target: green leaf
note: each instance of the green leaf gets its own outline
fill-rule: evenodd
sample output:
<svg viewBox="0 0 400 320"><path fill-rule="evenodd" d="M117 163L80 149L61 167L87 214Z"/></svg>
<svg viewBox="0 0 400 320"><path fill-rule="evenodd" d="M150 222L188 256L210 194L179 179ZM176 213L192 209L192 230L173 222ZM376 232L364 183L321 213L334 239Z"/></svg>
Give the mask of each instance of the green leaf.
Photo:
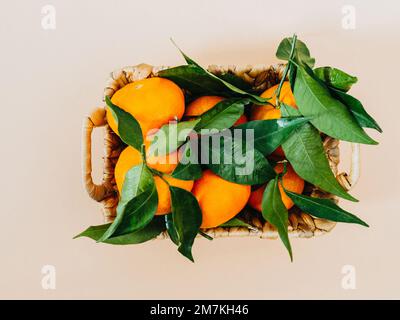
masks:
<svg viewBox="0 0 400 320"><path fill-rule="evenodd" d="M282 118L289 118L298 117L302 116L299 110L287 105L286 104L281 102L280 106L281 114Z"/></svg>
<svg viewBox="0 0 400 320"><path fill-rule="evenodd" d="M112 236L124 235L135 231L140 229L146 226L153 218L156 212L158 204L158 196L155 184L152 189L147 190L129 201L124 208L122 213L117 216L118 220L116 229L112 234Z"/></svg>
<svg viewBox="0 0 400 320"><path fill-rule="evenodd" d="M352 142L368 144L377 144L377 142L370 138L363 130L345 106L340 101L336 99L330 94L329 90L316 80L303 68L298 68L295 85L294 92L295 99L300 111L304 116L313 118L310 121L318 130L334 138Z"/></svg>
<svg viewBox="0 0 400 320"><path fill-rule="evenodd" d="M310 56L310 52L305 43L297 39L296 42L295 47L294 60L299 64L304 65L308 65L312 69L315 63L315 59ZM290 59L290 54L291 52L293 37L283 39L279 45L275 56L279 59L287 61Z"/></svg>
<svg viewBox="0 0 400 320"><path fill-rule="evenodd" d="M187 258L194 262L192 254L192 246L197 235L202 221L202 215L200 207L196 199L192 193L180 188L170 186L171 196L172 217L173 221L179 241L179 246L178 251Z"/></svg>
<svg viewBox="0 0 400 320"><path fill-rule="evenodd" d="M324 81L327 85L337 89L343 91L347 92L351 87L354 84L358 81L357 77L352 76L341 70L336 68L328 67L321 67L314 69L315 76Z"/></svg>
<svg viewBox="0 0 400 320"><path fill-rule="evenodd" d="M142 163L131 168L126 174L121 194L120 200L117 207L117 215L110 227L104 234L99 241L103 242L107 239L113 236L122 235L128 233L133 232L142 228L152 220L156 211L158 203L158 198L153 176L150 171L144 163Z"/></svg>
<svg viewBox="0 0 400 320"><path fill-rule="evenodd" d="M287 139L292 133L294 129L306 123L309 119L302 117L298 117L289 119L287 118L267 120L261 120L251 121L235 127L235 130L241 129L244 130L254 130L254 144L255 148L265 155L269 155L271 153Z"/></svg>
<svg viewBox="0 0 400 320"><path fill-rule="evenodd" d="M225 72L217 76L219 78L240 89L245 91L253 89L252 88L252 86L244 80L236 75L228 72ZM180 52L184 58L188 65L193 65L202 68L199 64L192 59L183 52L172 39L171 40L175 46Z"/></svg>
<svg viewBox="0 0 400 320"><path fill-rule="evenodd" d="M289 63L289 68L288 79L291 87L292 93L294 90L294 88L297 71L297 67L292 63Z"/></svg>
<svg viewBox="0 0 400 320"><path fill-rule="evenodd" d="M242 90L247 91L252 90L252 86L240 77L234 74L226 72L219 75L217 76L221 79Z"/></svg>
<svg viewBox="0 0 400 320"><path fill-rule="evenodd" d="M192 157L192 153L196 151L192 150L190 142L181 147L184 148L180 161L175 169L172 173L172 177L183 180L197 180L202 176L202 172L200 164L198 162L197 154L196 154L193 162Z"/></svg>
<svg viewBox="0 0 400 320"><path fill-rule="evenodd" d="M165 223L168 234L171 240L175 245L179 246L179 237L177 233L176 229L173 222L173 218L171 213L165 215Z"/></svg>
<svg viewBox="0 0 400 320"><path fill-rule="evenodd" d="M334 96L338 99L345 105L346 105L355 118L358 123L361 127L372 128L377 130L377 131L382 133L382 130L378 123L370 116L364 108L362 104L359 100L352 96L339 90L332 88L330 89Z"/></svg>
<svg viewBox="0 0 400 320"><path fill-rule="evenodd" d="M246 139L237 138L233 138L223 133L202 138L202 140L207 139L219 139L219 143L212 141L202 142L202 163L207 165L214 173L226 180L240 184L251 185L261 184L266 182L275 176L275 171L261 152L254 148L254 141L247 140L249 144L246 148ZM204 153L208 153L208 159L204 159ZM203 150L203 146L210 148L207 150Z"/></svg>
<svg viewBox="0 0 400 320"><path fill-rule="evenodd" d="M208 75L210 78L214 79L215 84L218 82L224 86L223 91L227 91L228 94L239 94L240 96L244 96L249 98L255 103L260 103L262 104L267 102L267 100L257 95L253 95L245 91L251 89L251 86L244 81L244 80L237 76L229 73L225 73L217 76L207 70L203 68L196 62L188 56L176 45L174 41L172 41L178 49L184 58L188 65L193 66L202 70L204 74ZM210 94L207 91L203 93Z"/></svg>
<svg viewBox="0 0 400 320"><path fill-rule="evenodd" d="M342 209L338 206L330 199L326 199L316 198L308 196L295 193L285 190L285 193L291 198L295 205L303 211L312 215L316 217L338 222L352 223L359 224L364 226L369 227L368 224L363 221L354 215Z"/></svg>
<svg viewBox="0 0 400 320"><path fill-rule="evenodd" d="M211 95L220 95L224 93L226 94L227 89L222 82L216 80L208 75L206 71L199 67L195 65L183 65L163 70L158 73L158 76L169 79L176 83L182 88L188 90L193 94L198 95L202 95L206 94Z"/></svg>
<svg viewBox="0 0 400 320"><path fill-rule="evenodd" d="M140 125L138 121L130 114L117 106L113 104L108 96L105 97L106 103L110 109L118 127L118 132L120 137L123 142L127 144L140 151L143 143L143 137Z"/></svg>
<svg viewBox="0 0 400 320"><path fill-rule="evenodd" d="M249 104L249 99L237 98L233 98L229 99L226 99L219 102L212 108L203 114L202 114L200 118L200 122L196 126L196 130L198 131L201 129L208 129L223 130L232 127L234 124L241 116L243 114L245 105Z"/></svg>
<svg viewBox="0 0 400 320"><path fill-rule="evenodd" d="M144 192L153 188L154 184L154 180L151 172L148 168L145 163L142 162L128 170L128 172L126 173L123 185L119 202L121 205L128 202L139 194Z"/></svg>
<svg viewBox="0 0 400 320"><path fill-rule="evenodd" d="M180 162L179 162L172 174L172 177L182 180L195 180L199 179L202 175L202 173L201 166L197 163L190 163L184 164Z"/></svg>
<svg viewBox="0 0 400 320"><path fill-rule="evenodd" d="M196 120L171 123L162 126L155 134L152 141L149 151L150 155L162 156L170 153L176 151L179 147L185 143L187 138L189 135L200 121L200 119L196 119Z"/></svg>
<svg viewBox="0 0 400 320"><path fill-rule="evenodd" d="M265 219L274 226L276 227L280 238L287 249L291 259L293 262L292 248L289 240L288 231L288 212L285 206L282 201L280 191L278 185L278 178L273 178L267 185L264 192L262 200L262 214Z"/></svg>
<svg viewBox="0 0 400 320"><path fill-rule="evenodd" d="M343 189L336 179L329 165L322 143L320 135L316 129L311 124L307 123L302 126L303 127L296 128L295 132L282 144L283 149L288 160L298 175L307 181L326 191L348 200L358 201L354 198Z"/></svg>
<svg viewBox="0 0 400 320"><path fill-rule="evenodd" d="M137 244L145 242L152 239L156 237L165 230L165 225L163 219L160 217L155 217L149 224L142 229L132 233L116 237L111 238L104 241L104 243L116 245L122 245ZM105 231L109 229L111 223L96 226L92 226L87 229L78 235L73 238L83 237L87 237L97 241L102 237Z"/></svg>
<svg viewBox="0 0 400 320"><path fill-rule="evenodd" d="M220 95L228 97L238 97L249 98L253 103L262 104L266 104L267 99L249 93L241 89L240 89L200 67L198 65L190 64L167 69L163 70L158 73L158 76L169 79L177 84L182 88L187 90L196 95Z"/></svg>
<svg viewBox="0 0 400 320"><path fill-rule="evenodd" d="M201 68L201 66L193 60L182 51L172 38L171 37L171 41L174 45L179 51L184 58L188 65L193 65Z"/></svg>
<svg viewBox="0 0 400 320"><path fill-rule="evenodd" d="M253 226L238 218L235 217L230 220L220 225L220 227L246 227L250 229L255 229Z"/></svg>

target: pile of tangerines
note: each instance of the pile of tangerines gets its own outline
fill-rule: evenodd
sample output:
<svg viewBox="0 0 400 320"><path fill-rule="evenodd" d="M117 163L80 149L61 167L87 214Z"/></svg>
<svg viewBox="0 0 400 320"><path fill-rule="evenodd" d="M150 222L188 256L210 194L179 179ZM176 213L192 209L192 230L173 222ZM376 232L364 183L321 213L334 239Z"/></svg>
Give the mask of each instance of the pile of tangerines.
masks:
<svg viewBox="0 0 400 320"><path fill-rule="evenodd" d="M200 96L186 105L183 90L172 81L164 78L153 77L127 84L112 96L111 101L120 108L129 113L138 121L142 130L146 148L148 166L162 173L162 177L155 175L154 179L158 195L158 204L156 215L165 215L171 213L171 198L169 185L181 188L191 192L197 199L202 212L202 221L201 228L211 228L219 226L237 215L247 205L261 212L261 204L265 185L254 188L248 185L238 184L225 180L208 169L203 171L201 178L194 181L177 179L171 176L179 161L180 153L179 149L165 156L157 157L148 153L150 143L149 132L162 127L171 121L185 119L195 119L212 108L225 98L218 96ZM248 121L259 120L277 119L281 118L281 111L272 104L276 101L275 93L278 86L273 86L262 93L261 97L270 98L270 104L264 105L253 105L247 114L241 116L235 125L242 124ZM118 191L121 195L122 188L126 173L133 167L141 163L143 158L140 152L129 145L122 151L115 167L115 179ZM288 165L282 179L283 186L279 185L282 201L288 210L293 206L293 202L285 193L284 189L301 194L304 187L304 180L297 175L290 165ZM278 99L287 105L297 109L296 103L290 87L289 82L284 82ZM113 117L112 113L108 108L107 113L107 121L112 130L118 135L118 127L116 121ZM279 146L272 155L276 160L284 160L285 154ZM278 162L274 169L278 173L284 172L284 165Z"/></svg>

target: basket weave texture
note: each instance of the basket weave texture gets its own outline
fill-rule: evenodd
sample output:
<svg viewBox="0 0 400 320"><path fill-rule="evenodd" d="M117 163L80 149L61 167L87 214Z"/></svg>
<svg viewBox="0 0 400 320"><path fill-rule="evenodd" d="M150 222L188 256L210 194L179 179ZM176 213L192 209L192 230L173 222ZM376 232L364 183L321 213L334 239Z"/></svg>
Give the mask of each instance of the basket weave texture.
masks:
<svg viewBox="0 0 400 320"><path fill-rule="evenodd" d="M105 222L110 222L114 219L119 197L114 178L114 167L124 146L120 139L110 128L107 124L105 116L105 107L95 108L89 116L85 117L83 127L83 177L84 185L90 197L102 204L102 209ZM234 66L222 67L211 65L208 70L217 75L228 72L236 75L248 82L255 90L262 91L278 83L282 76L284 65L264 66L238 68ZM289 224L288 228L290 237L297 237L308 238L326 233L333 229L336 223L328 220L316 218L293 207L289 212ZM250 236L274 239L279 236L276 230L271 224L262 221L255 216L249 214L246 218L254 228L250 229L243 227L220 227L202 230L213 237L225 237L234 236L245 237ZM115 92L127 84L136 81L149 77L156 76L158 72L167 67L155 67L145 64L128 67L112 72L103 95L111 97ZM338 174L339 154L339 141L330 137L325 137L323 143L330 166L340 184L348 191L358 177L358 153L356 148L352 148L353 152L352 167L350 176L345 173ZM104 161L102 182L98 185L93 182L92 175L91 152L91 140L92 132L94 127L104 127ZM315 197L332 199L337 202L336 196L318 189L314 186L306 184L305 192ZM167 232L158 235L158 240L168 237Z"/></svg>

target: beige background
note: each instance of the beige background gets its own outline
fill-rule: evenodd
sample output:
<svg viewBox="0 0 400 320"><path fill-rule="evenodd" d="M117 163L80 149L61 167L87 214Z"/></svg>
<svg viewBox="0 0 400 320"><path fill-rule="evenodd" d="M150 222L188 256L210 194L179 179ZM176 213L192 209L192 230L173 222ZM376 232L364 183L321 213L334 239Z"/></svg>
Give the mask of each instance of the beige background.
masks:
<svg viewBox="0 0 400 320"><path fill-rule="evenodd" d="M399 213L399 129L400 107L398 102L400 7L397 1L177 1L60 1L19 1L4 3L0 14L2 51L1 56L1 167L0 298L60 298L247 298L262 299L289 298L400 298ZM277 62L273 55L280 40L295 32L308 44L319 65L334 65L358 76L360 80L353 90L383 127L385 134L369 133L381 143L376 147L362 147L362 178L352 193L362 201L357 204L343 201L341 206L357 214L371 224L371 229L350 225L340 225L328 236L311 240L293 240L295 261L291 264L280 242L255 239L219 239L212 242L200 239L193 250L197 261L194 265L180 256L169 241L153 242L138 246L115 247L97 244L87 239L72 240L72 236L89 226L102 223L99 205L87 198L81 183L81 125L83 116L93 107L101 105L102 88L110 71L121 66L145 62L156 65L174 65L183 62L168 37L173 37L184 50L203 64L269 64ZM46 4L53 4L57 11L57 30L43 30L41 26L41 7ZM44 290L41 286L41 267L48 264L54 265L57 273L56 290ZM341 270L344 265L353 265L356 270L356 290L344 290L341 286L342 275ZM346 4L354 5L356 10L356 30L342 29L342 6ZM100 171L101 135L99 131L95 137L96 168Z"/></svg>

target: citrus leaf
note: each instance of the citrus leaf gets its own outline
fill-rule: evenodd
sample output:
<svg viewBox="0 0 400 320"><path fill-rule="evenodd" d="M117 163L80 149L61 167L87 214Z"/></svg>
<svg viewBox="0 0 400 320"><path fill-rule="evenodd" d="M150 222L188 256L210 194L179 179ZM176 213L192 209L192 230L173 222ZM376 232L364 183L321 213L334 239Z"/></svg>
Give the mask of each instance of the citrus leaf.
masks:
<svg viewBox="0 0 400 320"><path fill-rule="evenodd" d="M240 89L245 90L249 90L251 89L251 85L249 84L241 78L231 73L226 72L219 75L217 77L235 86ZM171 40L174 45L179 51L185 60L188 65L193 65L202 68L199 64L184 53L175 42L171 39Z"/></svg>
<svg viewBox="0 0 400 320"><path fill-rule="evenodd" d="M235 217L230 220L220 225L219 227L246 227L250 229L255 229L253 226L238 218Z"/></svg>
<svg viewBox="0 0 400 320"><path fill-rule="evenodd" d="M292 92L294 91L294 88L297 71L297 67L292 63L289 63L289 69L288 78Z"/></svg>
<svg viewBox="0 0 400 320"><path fill-rule="evenodd" d="M292 261L293 261L292 248L289 240L288 231L288 212L285 206L282 201L280 191L278 185L278 178L276 177L270 181L267 185L263 194L262 203L262 214L265 219L271 224L276 227L280 238L285 246L289 254Z"/></svg>
<svg viewBox="0 0 400 320"><path fill-rule="evenodd" d="M299 110L292 107L281 102L280 107L281 114L282 118L289 118L298 117L302 116Z"/></svg>
<svg viewBox="0 0 400 320"><path fill-rule="evenodd" d="M197 153L194 158L195 161L192 160L192 152L196 152L192 150L190 142L181 147L184 149L182 153L182 157L180 161L171 175L172 177L183 180L197 180L202 176L202 172L200 164L199 165L198 160Z"/></svg>
<svg viewBox="0 0 400 320"><path fill-rule="evenodd" d="M245 98L233 98L229 99L226 99L219 102L212 108L200 116L200 120L195 129L198 131L202 129L208 129L223 130L231 127L241 116L243 114L245 105L249 104L249 99Z"/></svg>
<svg viewBox="0 0 400 320"><path fill-rule="evenodd" d="M327 67L321 67L314 69L314 73L316 77L317 77L323 81L329 86L337 89L343 91L347 92L351 87L354 84L358 81L357 77L350 75L343 71L339 69L326 66Z"/></svg>
<svg viewBox="0 0 400 320"><path fill-rule="evenodd" d="M186 140L189 135L200 121L200 118L195 120L170 123L162 126L154 135L149 151L150 155L162 156L168 154L177 150L180 146L184 144Z"/></svg>
<svg viewBox="0 0 400 320"><path fill-rule="evenodd" d="M121 235L125 233L129 233L144 227L144 226L151 221L155 213L157 207L158 201L153 175L144 163L142 163L131 168L127 173L123 185L119 202L116 210L117 214L115 219L108 230L104 234L99 241L102 242L113 236Z"/></svg>
<svg viewBox="0 0 400 320"><path fill-rule="evenodd" d="M282 144L283 149L288 160L298 175L305 180L326 191L348 200L358 201L345 191L338 182L332 172L325 154L320 135L316 129L311 124L307 123L302 126L303 127L296 128L294 133Z"/></svg>
<svg viewBox="0 0 400 320"><path fill-rule="evenodd" d="M234 138L226 136L222 132L221 134L209 136L207 139L214 139L219 138L219 143L210 142L206 143L202 142L202 146L208 146L208 151L202 149L202 163L207 165L213 172L224 179L238 184L253 185L264 183L275 176L275 171L261 152L254 148L254 144L249 146L246 149L246 139ZM208 159L204 162L204 153L208 153Z"/></svg>
<svg viewBox="0 0 400 320"><path fill-rule="evenodd" d="M368 224L363 221L354 215L342 209L338 206L330 199L324 199L312 197L295 193L285 190L285 192L291 199L298 208L307 213L316 217L326 219L331 221L340 222L360 224L369 228Z"/></svg>
<svg viewBox="0 0 400 320"><path fill-rule="evenodd" d="M142 228L146 226L153 218L156 212L158 204L158 196L155 184L152 189L147 190L130 200L126 205L123 210L122 214L118 215L114 221L119 220L115 229L111 236L117 236L127 234L133 232Z"/></svg>
<svg viewBox="0 0 400 320"><path fill-rule="evenodd" d="M166 229L171 240L174 244L178 246L179 244L179 238L173 222L173 218L171 213L165 215L165 221Z"/></svg>
<svg viewBox="0 0 400 320"><path fill-rule="evenodd" d="M266 104L267 99L249 93L237 87L207 71L196 64L190 64L188 65L184 65L163 70L158 73L158 76L169 79L179 85L180 87L189 91L193 94L200 95L221 95L227 97L238 97L249 98L253 103L262 104Z"/></svg>
<svg viewBox="0 0 400 320"><path fill-rule="evenodd" d="M252 86L244 80L238 76L234 74L227 72L226 72L219 75L217 76L221 79L240 89L245 90L245 91L252 90Z"/></svg>
<svg viewBox="0 0 400 320"><path fill-rule="evenodd" d="M359 100L352 96L346 93L339 90L333 89L335 88L330 88L330 89L334 96L338 99L345 105L346 105L355 118L358 123L361 127L372 128L382 133L382 130L378 123L370 116L364 108L362 104Z"/></svg>
<svg viewBox="0 0 400 320"><path fill-rule="evenodd" d="M179 162L172 174L172 177L183 180L195 180L199 179L202 175L201 167L199 164L195 163L190 163L184 164L180 162Z"/></svg>
<svg viewBox="0 0 400 320"><path fill-rule="evenodd" d="M305 43L300 40L296 39L295 47L294 60L299 64L304 65L302 64L308 65L312 69L315 63L315 59L310 56L310 52ZM293 38L289 37L282 40L278 47L276 54L277 58L282 60L289 61L291 52Z"/></svg>
<svg viewBox="0 0 400 320"><path fill-rule="evenodd" d="M120 197L120 203L126 203L141 193L147 190L152 189L154 185L154 181L153 176L144 162L134 166L128 170L125 176L123 185Z"/></svg>
<svg viewBox="0 0 400 320"><path fill-rule="evenodd" d="M137 244L145 242L154 238L158 235L165 230L165 225L163 219L160 217L155 217L151 222L144 227L144 228L132 233L116 237L110 238L104 241L104 243L116 245L122 245ZM111 223L96 226L92 226L88 228L84 231L78 235L73 238L83 237L87 237L97 241L102 237L105 231L109 229Z"/></svg>
<svg viewBox="0 0 400 320"><path fill-rule="evenodd" d="M271 153L287 139L292 133L294 129L306 123L309 119L302 117L296 117L298 118L285 119L259 120L251 121L235 127L235 130L241 129L242 130L254 130L254 144L255 148L263 154L268 155Z"/></svg>
<svg viewBox="0 0 400 320"><path fill-rule="evenodd" d="M211 77L201 68L195 65L183 65L163 70L158 73L158 76L169 79L176 83L182 88L188 90L193 94L200 95L204 94L213 95L221 95L227 91L225 87L222 82L218 81Z"/></svg>
<svg viewBox="0 0 400 320"><path fill-rule="evenodd" d="M123 142L129 145L138 150L140 150L143 143L143 138L141 128L139 122L129 113L125 111L117 106L113 104L107 95L105 99L107 105L110 109L118 127L118 132L120 137Z"/></svg>
<svg viewBox="0 0 400 320"><path fill-rule="evenodd" d="M228 89L227 94L231 93L238 94L241 96L247 97L251 99L253 103L260 103L262 104L267 102L267 99L261 97L257 95L250 94L240 87L247 83L243 80L235 75L227 76L227 72L225 75L217 76L207 70L203 68L196 62L188 56L174 43L184 58L186 62L190 65L198 68L205 72L209 77L219 82L224 85L225 89ZM235 82L241 86L237 86L233 83L232 79L235 79ZM249 90L252 87L250 86ZM239 81L242 80L242 82Z"/></svg>
<svg viewBox="0 0 400 320"><path fill-rule="evenodd" d="M173 222L179 241L178 251L193 262L194 262L192 254L192 246L197 235L202 221L202 215L200 207L196 199L192 193L180 188L170 186L172 215Z"/></svg>
<svg viewBox="0 0 400 320"><path fill-rule="evenodd" d="M179 51L185 60L188 65L193 65L198 67L201 68L201 66L193 60L182 51L172 38L171 37L171 41L174 45Z"/></svg>
<svg viewBox="0 0 400 320"><path fill-rule="evenodd" d="M300 111L304 116L313 118L310 121L318 130L334 138L352 142L368 144L376 144L378 143L368 136L359 125L347 108L338 100L334 98L326 87L312 77L304 68L300 67L297 71L294 93L295 99Z"/></svg>

